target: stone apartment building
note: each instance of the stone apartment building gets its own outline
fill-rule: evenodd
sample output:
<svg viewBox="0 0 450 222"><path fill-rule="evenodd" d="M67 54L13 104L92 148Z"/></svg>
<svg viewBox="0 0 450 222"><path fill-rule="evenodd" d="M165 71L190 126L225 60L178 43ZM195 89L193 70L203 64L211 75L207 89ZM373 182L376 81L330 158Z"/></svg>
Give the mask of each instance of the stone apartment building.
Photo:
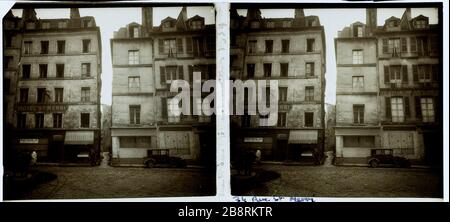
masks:
<svg viewBox="0 0 450 222"><path fill-rule="evenodd" d="M260 149L263 160L286 161L300 161L302 156L315 156L319 161L323 153L325 117L324 105L326 52L324 30L317 16L305 16L303 9L295 9L295 18L262 18L260 9L247 9L247 16L240 16L235 8L231 12L231 37L230 76L232 80L278 80L278 111L277 124L273 126L262 126L263 122L268 116L256 115L235 115L231 117L231 141L233 154L236 158L243 149L255 150ZM247 98L244 103L248 109Z"/></svg>
<svg viewBox="0 0 450 222"><path fill-rule="evenodd" d="M13 47L17 53L8 55L8 46L5 51L5 58L18 66L11 69L17 78L9 80L10 93L14 94L13 113L7 112L7 119L13 123L14 129L10 141L13 148L22 152L36 151L38 155L38 161L63 163L70 162L86 162L97 159L100 142L100 121L101 57L100 32L92 16L81 17L77 8L70 8L70 19L38 19L35 10L31 8L23 9L22 19L14 19L16 29L22 37L13 34ZM4 75L7 79L10 68L5 67ZM12 107L8 103L8 110Z"/></svg>
<svg viewBox="0 0 450 222"><path fill-rule="evenodd" d="M153 8L146 7L142 9L142 24L132 23L117 31L111 41L113 69L112 133L113 153L113 164L142 163L142 158L146 156L149 149L169 149L170 156L177 156L198 163L210 162L215 160L215 120L213 116L195 115L172 115L172 110L181 109L170 105L170 101L177 93L170 92L170 84L175 80L185 80L192 83L195 71L202 75L202 81L209 79L215 79L215 26L206 24L204 18L197 15L190 18L187 17L187 8L183 7L177 19L169 17L162 20L160 26L153 26ZM191 107L201 105L193 103L191 98ZM190 89L192 97L192 84Z"/></svg>
<svg viewBox="0 0 450 222"><path fill-rule="evenodd" d="M382 26L376 26L376 9L367 9L367 24L354 23L351 27L344 29L336 40L337 68L338 68L337 97L336 157L342 161L365 161L365 157L370 155L370 150L376 148L393 149L394 155L404 156L416 162L424 163L432 165L441 163L442 155L442 119L441 106L442 102L441 91L441 78L439 25L429 24L427 17L420 15L411 19L411 9L407 8L401 18L389 17ZM343 70L341 61L361 58L358 51L362 49L363 64L369 63L370 67L363 71L353 67L351 71ZM362 84L360 80L355 81L355 74L364 76L363 81L364 91L354 92L354 87ZM358 35L360 26L368 36L348 38L345 34ZM343 92L352 92L349 99ZM360 42L365 42L365 47L360 46ZM350 75L353 79L350 86ZM366 129L365 133L361 128Z"/></svg>

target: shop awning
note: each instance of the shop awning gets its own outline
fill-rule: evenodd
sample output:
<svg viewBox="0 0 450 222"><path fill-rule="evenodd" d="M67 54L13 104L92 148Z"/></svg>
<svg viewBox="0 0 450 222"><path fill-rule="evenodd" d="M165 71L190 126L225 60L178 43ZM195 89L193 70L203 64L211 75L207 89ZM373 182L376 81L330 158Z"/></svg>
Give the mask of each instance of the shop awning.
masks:
<svg viewBox="0 0 450 222"><path fill-rule="evenodd" d="M288 144L316 144L318 139L318 131L316 130L291 130L289 134Z"/></svg>
<svg viewBox="0 0 450 222"><path fill-rule="evenodd" d="M67 131L65 137L64 144L69 145L89 145L94 143L94 132L92 131Z"/></svg>

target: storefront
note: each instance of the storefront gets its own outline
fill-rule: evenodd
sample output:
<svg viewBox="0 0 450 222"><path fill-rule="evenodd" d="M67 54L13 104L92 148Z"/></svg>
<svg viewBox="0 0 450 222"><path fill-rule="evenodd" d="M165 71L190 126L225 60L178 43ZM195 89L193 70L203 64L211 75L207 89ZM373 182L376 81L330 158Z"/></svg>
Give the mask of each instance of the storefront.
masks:
<svg viewBox="0 0 450 222"><path fill-rule="evenodd" d="M62 162L83 163L89 163L97 158L98 150L94 146L94 131L67 131L65 135L63 152L62 153Z"/></svg>
<svg viewBox="0 0 450 222"><path fill-rule="evenodd" d="M320 159L320 150L318 144L318 130L292 130L289 132L288 145L288 160L297 161L301 161L306 159L313 160Z"/></svg>

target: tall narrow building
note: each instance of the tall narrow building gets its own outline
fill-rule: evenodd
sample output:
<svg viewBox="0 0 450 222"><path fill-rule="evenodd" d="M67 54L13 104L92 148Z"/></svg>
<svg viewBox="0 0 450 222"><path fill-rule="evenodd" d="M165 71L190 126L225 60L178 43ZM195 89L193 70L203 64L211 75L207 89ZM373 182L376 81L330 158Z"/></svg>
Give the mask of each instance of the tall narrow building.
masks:
<svg viewBox="0 0 450 222"><path fill-rule="evenodd" d="M230 62L231 78L235 80L270 80L278 82L278 109L276 125L266 126L269 116L248 113L248 100L244 100L245 114L231 116L231 141L232 158L239 158L239 154L245 150L255 151L261 150L263 160L288 161L300 161L303 157L314 156L319 163L323 155L324 133L324 105L326 53L324 29L317 16L305 16L303 9L292 9L296 12L294 18L262 18L260 9L248 9L246 16L240 16L234 8L231 13L231 58ZM234 95L233 107L239 105Z"/></svg>
<svg viewBox="0 0 450 222"><path fill-rule="evenodd" d="M34 9L29 8L23 10L23 18L15 24L20 31L22 38L16 38L14 42L20 53L14 56L13 61L20 61L17 70L17 79L11 83L15 90L14 112L12 116L14 127L13 136L11 137L12 147L21 152L29 152L36 151L38 155L38 161L63 163L70 162L88 162L95 163L98 159L100 143L100 114L101 68L101 46L100 31L92 16L80 17L77 8L71 9L70 18L52 19L38 19Z"/></svg>
<svg viewBox="0 0 450 222"><path fill-rule="evenodd" d="M194 73L200 73L203 82L209 79L215 79L215 25L205 24L205 18L196 15L188 19L187 8L183 7L176 19L169 17L162 20L160 26L153 26L152 8L142 8L142 24L132 23L118 30L111 41L113 68L112 133L113 143L113 164L142 164L144 159L151 150L169 150L169 155L180 157L191 163L214 164L215 158L215 139L214 116L198 115L174 115L172 111L181 110L181 106L171 106L171 100L179 93L170 92L170 84L176 80L185 80L190 83L190 94L192 98L192 86ZM200 108L202 103L193 102L191 97L190 107L192 112L193 107Z"/></svg>

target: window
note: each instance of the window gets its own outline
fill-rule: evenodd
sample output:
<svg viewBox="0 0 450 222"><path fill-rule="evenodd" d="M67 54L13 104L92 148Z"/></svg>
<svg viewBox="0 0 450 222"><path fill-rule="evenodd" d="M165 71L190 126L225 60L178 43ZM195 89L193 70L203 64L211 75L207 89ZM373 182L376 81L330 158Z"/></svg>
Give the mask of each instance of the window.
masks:
<svg viewBox="0 0 450 222"><path fill-rule="evenodd" d="M274 28L275 27L274 22L267 22L266 24L266 28Z"/></svg>
<svg viewBox="0 0 450 222"><path fill-rule="evenodd" d="M4 56L4 67L7 68L11 68L13 63L13 57L11 56Z"/></svg>
<svg viewBox="0 0 450 222"><path fill-rule="evenodd" d="M251 54L255 54L256 52L257 41L255 40L251 40L250 42L249 40L248 47L248 53Z"/></svg>
<svg viewBox="0 0 450 222"><path fill-rule="evenodd" d="M313 127L314 117L314 113L312 112L305 112L305 127Z"/></svg>
<svg viewBox="0 0 450 222"><path fill-rule="evenodd" d="M48 22L44 22L41 24L41 28L44 29L49 29L50 27L50 23Z"/></svg>
<svg viewBox="0 0 450 222"><path fill-rule="evenodd" d="M80 116L80 127L83 128L89 128L90 126L90 113L81 113Z"/></svg>
<svg viewBox="0 0 450 222"><path fill-rule="evenodd" d="M131 124L140 124L140 112L141 106L139 105L130 105L129 107L130 123Z"/></svg>
<svg viewBox="0 0 450 222"><path fill-rule="evenodd" d="M286 112L279 112L278 115L277 126L280 127L286 127Z"/></svg>
<svg viewBox="0 0 450 222"><path fill-rule="evenodd" d="M363 89L364 87L364 77L362 76L353 76L352 79L352 83L353 89Z"/></svg>
<svg viewBox="0 0 450 222"><path fill-rule="evenodd" d="M282 53L289 53L290 44L290 40L282 40Z"/></svg>
<svg viewBox="0 0 450 222"><path fill-rule="evenodd" d="M19 113L17 116L17 127L20 128L25 128L26 126L27 114L25 113Z"/></svg>
<svg viewBox="0 0 450 222"><path fill-rule="evenodd" d="M48 95L46 89L44 88L38 88L37 91L37 102L40 103L45 103L46 101L46 96Z"/></svg>
<svg viewBox="0 0 450 222"><path fill-rule="evenodd" d="M58 23L58 28L67 28L67 23L63 21L59 22Z"/></svg>
<svg viewBox="0 0 450 222"><path fill-rule="evenodd" d="M128 85L129 91L134 91L132 92L139 91L140 87L140 77L132 76L133 77L128 77Z"/></svg>
<svg viewBox="0 0 450 222"><path fill-rule="evenodd" d="M416 39L417 47L417 51L420 56L424 56L428 55L429 51L428 44L428 38L426 37L417 37Z"/></svg>
<svg viewBox="0 0 450 222"><path fill-rule="evenodd" d="M29 64L25 64L27 65L22 65L22 78L25 79L30 79L31 69L31 65Z"/></svg>
<svg viewBox="0 0 450 222"><path fill-rule="evenodd" d="M197 20L195 21L191 21L191 29L195 30L202 29L203 23L201 20Z"/></svg>
<svg viewBox="0 0 450 222"><path fill-rule="evenodd" d="M247 78L253 78L255 75L255 64L247 64Z"/></svg>
<svg viewBox="0 0 450 222"><path fill-rule="evenodd" d="M427 27L427 21L422 19L420 20L416 20L414 23L415 28L418 29L422 29Z"/></svg>
<svg viewBox="0 0 450 222"><path fill-rule="evenodd" d="M132 26L131 31L130 35L131 33L131 38L138 38L139 36L139 28L137 27L133 27Z"/></svg>
<svg viewBox="0 0 450 222"><path fill-rule="evenodd" d="M63 40L59 40L61 41L57 41L57 53L60 54L64 54L65 52L65 41Z"/></svg>
<svg viewBox="0 0 450 222"><path fill-rule="evenodd" d="M271 77L272 69L272 64L270 63L264 63L264 68L263 66L264 70L264 77Z"/></svg>
<svg viewBox="0 0 450 222"><path fill-rule="evenodd" d="M63 78L64 76L64 64L56 64L56 77L59 78Z"/></svg>
<svg viewBox="0 0 450 222"><path fill-rule="evenodd" d="M265 40L265 53L272 53L273 51L273 40Z"/></svg>
<svg viewBox="0 0 450 222"><path fill-rule="evenodd" d="M165 73L166 83L170 83L172 80L176 80L178 79L177 74L177 66L166 66L165 69Z"/></svg>
<svg viewBox="0 0 450 222"><path fill-rule="evenodd" d="M81 76L84 77L88 77L90 76L91 68L91 64L89 63L82 63L82 71Z"/></svg>
<svg viewBox="0 0 450 222"><path fill-rule="evenodd" d="M314 101L314 87L312 86L306 86L305 89L305 101Z"/></svg>
<svg viewBox="0 0 450 222"><path fill-rule="evenodd" d="M394 97L392 98L391 99L391 108L392 122L404 122L404 113L403 102L403 98L401 97Z"/></svg>
<svg viewBox="0 0 450 222"><path fill-rule="evenodd" d="M25 41L24 44L24 54L31 54L32 52L32 41Z"/></svg>
<svg viewBox="0 0 450 222"><path fill-rule="evenodd" d="M398 21L394 20L392 22L391 20L388 24L389 27L397 27L398 25Z"/></svg>
<svg viewBox="0 0 450 222"><path fill-rule="evenodd" d="M307 52L314 52L315 50L315 39L307 39Z"/></svg>
<svg viewBox="0 0 450 222"><path fill-rule="evenodd" d="M354 37L363 37L363 27L361 26L355 26L354 29Z"/></svg>
<svg viewBox="0 0 450 222"><path fill-rule="evenodd" d="M279 102L285 102L287 101L287 97L288 89L287 87L279 87Z"/></svg>
<svg viewBox="0 0 450 222"><path fill-rule="evenodd" d="M171 122L179 122L180 120L180 115L177 115L175 114L181 111L181 108L179 106L179 101L176 99L170 99L168 103L168 121Z"/></svg>
<svg viewBox="0 0 450 222"><path fill-rule="evenodd" d="M129 50L128 53L128 60L129 60L128 64L139 64L139 50Z"/></svg>
<svg viewBox="0 0 450 222"><path fill-rule="evenodd" d="M434 106L433 102L433 98L420 98L421 110L422 118L423 122L434 122L435 120Z"/></svg>
<svg viewBox="0 0 450 222"><path fill-rule="evenodd" d="M246 114L242 116L241 123L242 127L250 127L251 123L251 116Z"/></svg>
<svg viewBox="0 0 450 222"><path fill-rule="evenodd" d="M89 27L90 27L90 20L83 20L83 27L86 27L84 28Z"/></svg>
<svg viewBox="0 0 450 222"><path fill-rule="evenodd" d="M81 102L89 102L90 100L90 87L82 87L81 90Z"/></svg>
<svg viewBox="0 0 450 222"><path fill-rule="evenodd" d="M429 65L417 65L417 70L418 78L419 82L430 82L432 81L431 66Z"/></svg>
<svg viewBox="0 0 450 222"><path fill-rule="evenodd" d="M401 66L397 66L398 65L394 66L390 66L389 69L389 74L390 83L401 83L402 79L401 72Z"/></svg>
<svg viewBox="0 0 450 222"><path fill-rule="evenodd" d="M39 64L39 78L47 78L48 65L46 64Z"/></svg>
<svg viewBox="0 0 450 222"><path fill-rule="evenodd" d="M82 42L83 47L82 49L83 51L81 52L86 53L90 52L91 44L91 40L89 39L83 39Z"/></svg>
<svg viewBox="0 0 450 222"><path fill-rule="evenodd" d="M39 53L44 54L48 54L49 50L49 41L41 41L41 52Z"/></svg>
<svg viewBox="0 0 450 222"><path fill-rule="evenodd" d="M363 124L364 122L364 105L353 105L353 111L354 123L357 124Z"/></svg>
<svg viewBox="0 0 450 222"><path fill-rule="evenodd" d="M125 137L119 137L120 139L120 148L151 148L151 136L138 136L140 137L134 136L127 136Z"/></svg>
<svg viewBox="0 0 450 222"><path fill-rule="evenodd" d="M288 70L289 64L287 63L280 63L280 76L283 77L287 77L288 75Z"/></svg>
<svg viewBox="0 0 450 222"><path fill-rule="evenodd" d="M31 29L29 30L35 29L36 25L36 23L34 22L27 22L26 25L26 29Z"/></svg>
<svg viewBox="0 0 450 222"><path fill-rule="evenodd" d="M375 136L344 136L343 139L344 139L343 144L344 142L344 147L361 147L374 148L375 146Z"/></svg>
<svg viewBox="0 0 450 222"><path fill-rule="evenodd" d="M306 63L306 76L313 76L315 75L314 70L314 64L313 62L310 62Z"/></svg>
<svg viewBox="0 0 450 222"><path fill-rule="evenodd" d="M63 102L63 90L64 92L63 88L55 88L55 103L58 103Z"/></svg>
<svg viewBox="0 0 450 222"><path fill-rule="evenodd" d="M291 21L283 21L282 26L284 27L282 28L287 28L291 27Z"/></svg>
<svg viewBox="0 0 450 222"><path fill-rule="evenodd" d="M53 128L62 128L62 114L60 113L53 113Z"/></svg>
<svg viewBox="0 0 450 222"><path fill-rule="evenodd" d="M363 64L363 50L354 50L352 51L353 53L353 64Z"/></svg>
<svg viewBox="0 0 450 222"><path fill-rule="evenodd" d="M388 53L393 53L393 55L398 55L396 54L400 52L401 41L400 43L400 38L393 38L388 40Z"/></svg>
<svg viewBox="0 0 450 222"><path fill-rule="evenodd" d="M165 51L162 51L166 54L172 55L177 52L176 49L177 51L176 44L176 39L165 39L164 42L164 46L163 50Z"/></svg>
<svg viewBox="0 0 450 222"><path fill-rule="evenodd" d="M42 113L36 113L35 116L35 128L44 128L44 114Z"/></svg>
<svg viewBox="0 0 450 222"><path fill-rule="evenodd" d="M174 26L174 23L171 21L166 21L168 22L164 22L163 25L164 28L170 28Z"/></svg>
<svg viewBox="0 0 450 222"><path fill-rule="evenodd" d="M20 91L20 98L19 102L22 103L26 103L28 102L28 98L29 90L28 88L21 88Z"/></svg>
<svg viewBox="0 0 450 222"><path fill-rule="evenodd" d="M204 54L204 38L202 37L195 37L191 40L193 40L193 46L194 56L203 56Z"/></svg>
<svg viewBox="0 0 450 222"><path fill-rule="evenodd" d="M251 25L250 25L252 29L256 29L260 27L260 23L256 21L251 22Z"/></svg>

